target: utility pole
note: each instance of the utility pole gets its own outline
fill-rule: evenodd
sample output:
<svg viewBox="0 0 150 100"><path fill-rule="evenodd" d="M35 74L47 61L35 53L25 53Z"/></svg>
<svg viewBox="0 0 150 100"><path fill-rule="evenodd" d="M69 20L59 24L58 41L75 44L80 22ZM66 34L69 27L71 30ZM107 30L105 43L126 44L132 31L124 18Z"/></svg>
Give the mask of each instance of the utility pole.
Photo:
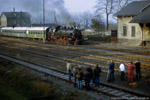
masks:
<svg viewBox="0 0 150 100"><path fill-rule="evenodd" d="M43 43L45 43L45 0L43 0Z"/></svg>

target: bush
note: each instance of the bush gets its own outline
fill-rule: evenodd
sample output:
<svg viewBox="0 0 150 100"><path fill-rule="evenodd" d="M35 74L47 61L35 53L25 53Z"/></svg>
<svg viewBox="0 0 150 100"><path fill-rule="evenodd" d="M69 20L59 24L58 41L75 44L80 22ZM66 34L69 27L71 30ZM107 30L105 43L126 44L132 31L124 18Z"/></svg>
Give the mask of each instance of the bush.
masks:
<svg viewBox="0 0 150 100"><path fill-rule="evenodd" d="M51 83L47 83L40 80L40 77L33 75L25 70L24 69L16 68L14 67L10 69L10 68L6 66L7 67L0 66L0 74L2 79L5 80L8 85L16 88L20 90L20 91L24 91L25 94L31 96L37 95L42 96L48 96L52 93L50 92L53 92L53 87L52 89Z"/></svg>
<svg viewBox="0 0 150 100"><path fill-rule="evenodd" d="M6 71L7 71L5 67L0 66L0 76L3 76Z"/></svg>
<svg viewBox="0 0 150 100"><path fill-rule="evenodd" d="M44 96L48 96L52 93L53 93L54 88L53 90L51 83L47 83L40 81L33 81L32 84L31 88L36 92L39 94L42 94Z"/></svg>

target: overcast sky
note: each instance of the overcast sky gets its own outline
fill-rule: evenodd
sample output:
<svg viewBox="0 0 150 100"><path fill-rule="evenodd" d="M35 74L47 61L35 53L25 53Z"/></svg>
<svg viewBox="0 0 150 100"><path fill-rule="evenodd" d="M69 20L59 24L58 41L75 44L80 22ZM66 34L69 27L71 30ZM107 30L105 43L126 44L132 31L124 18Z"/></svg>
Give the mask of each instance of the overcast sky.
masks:
<svg viewBox="0 0 150 100"><path fill-rule="evenodd" d="M79 13L87 11L94 11L93 6L94 8L95 2L97 0L45 0L46 18L47 22L52 22L54 18L54 11L56 12L57 18L58 20L67 19L71 20L70 15L70 13ZM0 0L0 13L3 12L8 12L13 11L13 9L14 7L16 12L22 11L29 12L32 16L33 21L36 22L40 22L40 20L42 21L43 4L43 0Z"/></svg>
<svg viewBox="0 0 150 100"><path fill-rule="evenodd" d="M75 13L89 11L93 12L94 11L94 7L96 4L96 0L64 0L65 2L65 6L69 11L70 12Z"/></svg>

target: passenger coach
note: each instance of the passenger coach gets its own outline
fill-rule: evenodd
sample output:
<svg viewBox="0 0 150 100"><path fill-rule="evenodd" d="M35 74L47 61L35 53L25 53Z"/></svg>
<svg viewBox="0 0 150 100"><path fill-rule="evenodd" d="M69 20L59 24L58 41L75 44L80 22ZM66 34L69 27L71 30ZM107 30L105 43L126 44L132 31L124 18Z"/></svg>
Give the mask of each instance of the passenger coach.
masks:
<svg viewBox="0 0 150 100"><path fill-rule="evenodd" d="M13 27L15 28L11 27L5 27L1 28L0 36L1 35L10 36L18 37L31 38L35 38L39 39L40 37L42 40L43 36L43 32L45 31L46 32L45 30L47 29L47 27L44 29L43 27Z"/></svg>

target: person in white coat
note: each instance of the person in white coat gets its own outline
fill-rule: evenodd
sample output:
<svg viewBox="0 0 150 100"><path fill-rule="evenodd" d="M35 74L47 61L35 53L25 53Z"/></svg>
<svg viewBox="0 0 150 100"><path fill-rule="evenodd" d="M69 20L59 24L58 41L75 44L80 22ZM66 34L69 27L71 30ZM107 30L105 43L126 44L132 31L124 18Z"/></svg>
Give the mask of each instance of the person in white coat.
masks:
<svg viewBox="0 0 150 100"><path fill-rule="evenodd" d="M121 63L119 67L121 72L121 81L124 81L125 70L125 66L124 63Z"/></svg>

